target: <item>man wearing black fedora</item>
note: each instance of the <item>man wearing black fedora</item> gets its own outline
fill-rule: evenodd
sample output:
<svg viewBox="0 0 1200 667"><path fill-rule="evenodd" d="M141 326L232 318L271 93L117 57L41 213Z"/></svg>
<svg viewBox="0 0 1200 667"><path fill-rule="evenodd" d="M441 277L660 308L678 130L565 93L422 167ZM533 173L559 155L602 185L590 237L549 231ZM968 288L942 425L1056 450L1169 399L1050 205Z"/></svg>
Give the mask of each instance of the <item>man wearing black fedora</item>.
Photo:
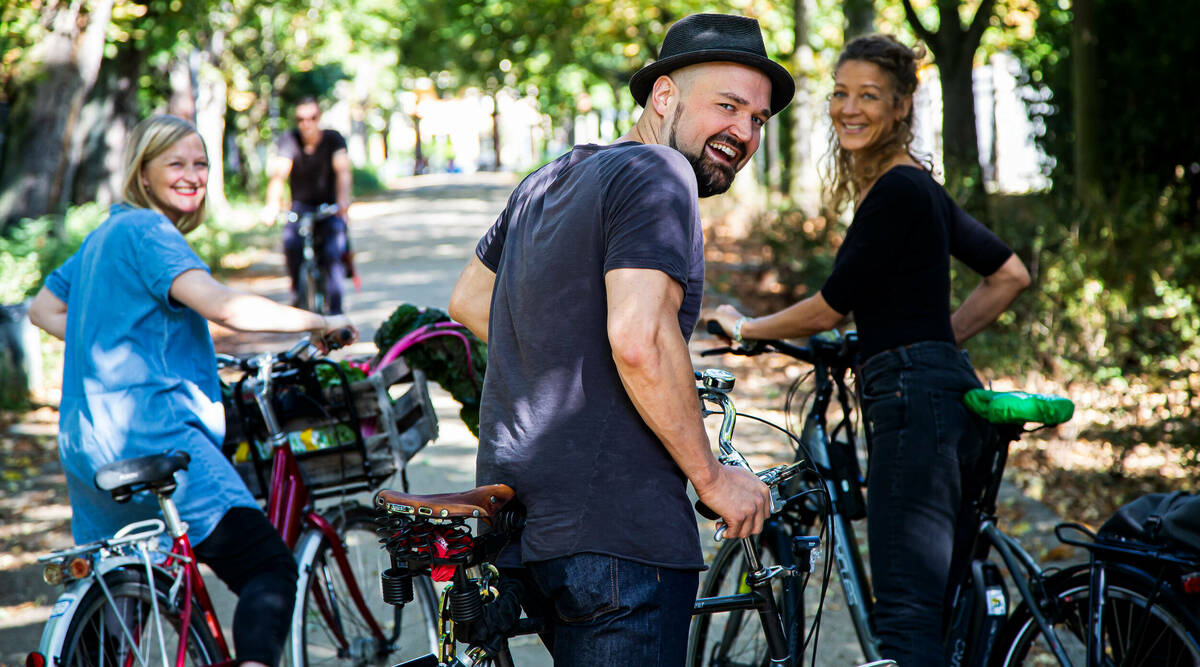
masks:
<svg viewBox="0 0 1200 667"><path fill-rule="evenodd" d="M701 420L687 342L699 316L704 274L698 198L723 193L757 149L765 122L790 102L795 88L790 73L767 57L757 20L736 16L701 13L680 19L666 34L659 58L633 75L629 91L645 110L631 131L610 146L580 145L530 175L519 185L455 285L449 313L490 343L481 409L477 484L504 483L513 487L528 512L520 544L503 555L501 564L522 565L530 606L552 610L543 638L557 665L681 665L702 560L695 517L685 489L690 480L699 497L724 518L730 538L759 533L770 506L766 487L746 471L717 464Z"/></svg>

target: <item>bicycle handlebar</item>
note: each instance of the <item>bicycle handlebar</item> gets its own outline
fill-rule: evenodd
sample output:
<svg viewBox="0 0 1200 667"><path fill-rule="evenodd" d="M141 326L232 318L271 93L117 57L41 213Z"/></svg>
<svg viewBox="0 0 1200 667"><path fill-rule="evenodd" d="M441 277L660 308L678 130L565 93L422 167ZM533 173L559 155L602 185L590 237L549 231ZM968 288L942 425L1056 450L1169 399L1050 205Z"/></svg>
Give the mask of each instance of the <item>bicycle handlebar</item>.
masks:
<svg viewBox="0 0 1200 667"><path fill-rule="evenodd" d="M858 349L858 334L854 331L840 333L835 330L836 338L828 338L820 336L810 336L808 346L801 346L775 339L758 339L750 341L741 346L725 346L702 351L700 356L710 356L722 354L732 354L742 356L755 356L769 352L777 352L810 364L820 363L826 366L848 368L854 365ZM716 320L708 320L706 326L708 333L728 338L732 338Z"/></svg>
<svg viewBox="0 0 1200 667"><path fill-rule="evenodd" d="M319 354L318 350L308 337L299 340L284 352L269 355L272 360L272 364L285 363L297 360L308 360ZM264 355L257 355L243 358L225 354L216 354L218 368L233 368L250 373L258 372ZM353 342L355 338L355 334L352 328L341 328L322 338L329 351L337 350Z"/></svg>

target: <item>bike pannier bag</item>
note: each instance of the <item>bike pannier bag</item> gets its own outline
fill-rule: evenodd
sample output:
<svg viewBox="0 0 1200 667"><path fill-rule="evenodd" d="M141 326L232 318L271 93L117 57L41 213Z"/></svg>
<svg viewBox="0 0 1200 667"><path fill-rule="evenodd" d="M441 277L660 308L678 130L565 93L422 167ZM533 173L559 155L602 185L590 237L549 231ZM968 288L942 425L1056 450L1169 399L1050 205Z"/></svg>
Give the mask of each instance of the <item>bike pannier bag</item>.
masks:
<svg viewBox="0 0 1200 667"><path fill-rule="evenodd" d="M1113 516L1103 524L1099 532L1101 537L1114 537L1134 540L1148 544L1168 546L1200 554L1200 495L1182 492L1160 493L1145 495L1119 508Z"/></svg>

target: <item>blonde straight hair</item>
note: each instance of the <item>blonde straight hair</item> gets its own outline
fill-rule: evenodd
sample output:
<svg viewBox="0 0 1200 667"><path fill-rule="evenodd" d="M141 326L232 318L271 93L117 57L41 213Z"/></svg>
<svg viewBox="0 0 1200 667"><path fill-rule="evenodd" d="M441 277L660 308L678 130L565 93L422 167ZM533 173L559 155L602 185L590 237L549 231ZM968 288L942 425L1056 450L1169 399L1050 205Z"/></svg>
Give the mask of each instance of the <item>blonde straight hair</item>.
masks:
<svg viewBox="0 0 1200 667"><path fill-rule="evenodd" d="M200 135L193 124L176 116L161 114L146 118L137 125L132 132L125 150L123 163L124 173L122 196L124 201L131 206L151 209L161 213L165 213L146 188L141 175L145 165L178 141L192 134ZM181 233L186 234L197 228L205 220L207 195L196 211L183 214L174 224ZM200 138L207 158L207 149L202 137Z"/></svg>

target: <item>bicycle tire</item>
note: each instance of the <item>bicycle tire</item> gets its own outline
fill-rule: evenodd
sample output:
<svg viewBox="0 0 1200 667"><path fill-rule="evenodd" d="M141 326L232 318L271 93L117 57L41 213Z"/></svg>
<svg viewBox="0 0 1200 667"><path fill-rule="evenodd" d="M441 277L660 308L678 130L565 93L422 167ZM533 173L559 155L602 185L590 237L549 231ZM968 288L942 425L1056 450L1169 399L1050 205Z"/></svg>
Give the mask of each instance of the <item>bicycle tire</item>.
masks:
<svg viewBox="0 0 1200 667"><path fill-rule="evenodd" d="M157 581L153 593L162 622L163 642L159 643L155 628L157 624L151 622L153 611L151 587L147 585L144 572L133 569L117 569L103 575L112 597L111 605L98 583L89 587L72 618L66 634L59 660L53 664L63 667L98 667L129 664L131 643L146 650L146 660L139 663L151 665L175 664L181 621L179 608L168 598L169 582ZM193 600L188 632L187 665L210 665L220 660L216 643L202 617L198 603ZM128 635L121 631L121 624L113 625L119 619L129 631Z"/></svg>
<svg viewBox="0 0 1200 667"><path fill-rule="evenodd" d="M390 566L389 556L379 543L374 513L362 505L342 506L328 516L345 546L347 559L359 588L377 624L383 629L387 641L382 643L373 637L370 627L347 592L346 584L331 552L331 544L323 537L310 561L301 565L302 571L307 573L307 584L297 604L303 605L292 630L294 655L301 655L300 666L363 664L390 665L437 651L437 594L429 576L413 576L414 600L400 608L383 602L380 587L380 574Z"/></svg>
<svg viewBox="0 0 1200 667"><path fill-rule="evenodd" d="M768 646L757 612L753 610L736 610L729 612L696 615L693 619L689 636L687 664L692 667L755 667L769 663ZM724 596L748 591L744 583L747 572L744 550L740 540L729 540L721 546L701 587L700 597ZM772 584L794 665L799 658L799 648L802 644L803 620L803 593L800 583L794 577L777 577ZM778 565L788 567L792 565L787 529L782 526L767 527L759 538L760 556L764 566Z"/></svg>
<svg viewBox="0 0 1200 667"><path fill-rule="evenodd" d="M1154 583L1152 579L1120 566L1109 565L1106 572L1107 588L1105 615L1102 621L1105 665L1173 667L1177 666L1200 667L1200 626L1169 591L1160 591L1148 607ZM1046 605L1048 617L1074 665L1087 665L1086 637L1088 628L1090 567L1082 564L1061 572L1048 579L1044 587L1052 604ZM1057 664L1027 606L1022 602L1014 611L999 634L990 663L994 667L1026 665Z"/></svg>
<svg viewBox="0 0 1200 667"><path fill-rule="evenodd" d="M299 272L300 279L298 287L299 291L299 303L302 308L323 315L323 291L320 284L321 280L319 268L315 260L302 262Z"/></svg>

